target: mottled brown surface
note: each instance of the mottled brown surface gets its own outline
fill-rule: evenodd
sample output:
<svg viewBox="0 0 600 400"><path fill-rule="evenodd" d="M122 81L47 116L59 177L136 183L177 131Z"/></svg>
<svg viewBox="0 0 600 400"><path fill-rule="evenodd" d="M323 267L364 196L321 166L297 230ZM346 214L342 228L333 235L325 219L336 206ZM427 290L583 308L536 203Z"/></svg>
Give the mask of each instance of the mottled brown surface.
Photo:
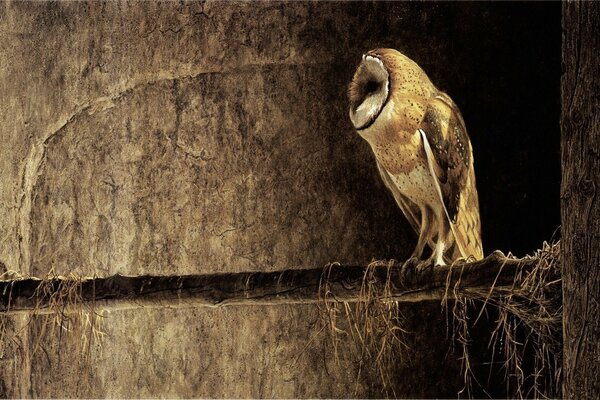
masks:
<svg viewBox="0 0 600 400"><path fill-rule="evenodd" d="M340 368L333 360L326 362L332 373L324 366L325 356L321 350L328 338L312 330L318 321L314 306L249 307L182 309L172 308L110 312L103 327L107 336L102 345L94 348L91 368L84 358L75 358L68 353L78 354L76 346L66 341L61 345L49 335L44 336L51 361L41 353L32 367L33 384L32 396L61 397L67 395L85 397L184 397L197 396L213 398L226 397L291 397L345 397L353 394L353 384L356 372L346 354L339 362L347 368ZM358 384L358 393L368 393L368 381ZM315 335L315 346L306 347L306 341ZM57 382L68 383L68 392ZM59 350L63 356L62 362L57 359ZM278 319L282 323L274 330L274 325ZM303 321L301 330L296 321ZM32 335L41 333L33 329Z"/></svg>
<svg viewBox="0 0 600 400"><path fill-rule="evenodd" d="M459 75L452 60L453 27L464 26L466 16L487 28L494 19L488 11L401 3L366 4L320 3L7 3L0 3L0 260L8 269L39 276L49 272L105 275L117 272L129 274L258 271L320 266L332 260L360 264L375 258L404 258L410 253L414 240L408 226L378 177L368 146L350 128L344 91L361 52L379 46L396 47L412 55L435 78ZM43 332L39 319L28 325L26 317L7 318L8 332L19 332L16 342L6 341L0 362L2 394L9 396L179 396L253 397L382 396L377 379L366 371L356 384L357 360L348 354L337 364L328 358L328 343L316 342L314 349L304 351L317 315L313 306L277 306L221 310L173 308L109 312L103 326L107 337L91 354L91 364L80 370L80 355L72 352L78 337ZM398 363L398 395L452 397L460 387L456 359L447 352L445 321L437 304L406 308L414 349L428 349ZM514 29L508 10L500 10L504 23ZM449 86L466 89L466 79L460 78Z"/></svg>

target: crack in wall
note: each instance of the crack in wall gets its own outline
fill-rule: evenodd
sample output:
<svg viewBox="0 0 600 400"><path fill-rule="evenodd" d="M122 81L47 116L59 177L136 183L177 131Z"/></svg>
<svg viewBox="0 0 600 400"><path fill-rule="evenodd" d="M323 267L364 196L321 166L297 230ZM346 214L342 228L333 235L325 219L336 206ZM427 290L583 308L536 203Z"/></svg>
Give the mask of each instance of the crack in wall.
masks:
<svg viewBox="0 0 600 400"><path fill-rule="evenodd" d="M31 233L31 214L33 198L33 190L37 181L46 153L46 149L50 140L57 135L75 119L80 114L91 108L90 104L86 104L78 108L76 112L69 116L58 121L52 125L50 130L34 143L31 147L28 155L25 160L21 181L21 188L19 205L18 210L17 240L19 247L19 269L22 274L29 274L31 271L31 251L30 247Z"/></svg>

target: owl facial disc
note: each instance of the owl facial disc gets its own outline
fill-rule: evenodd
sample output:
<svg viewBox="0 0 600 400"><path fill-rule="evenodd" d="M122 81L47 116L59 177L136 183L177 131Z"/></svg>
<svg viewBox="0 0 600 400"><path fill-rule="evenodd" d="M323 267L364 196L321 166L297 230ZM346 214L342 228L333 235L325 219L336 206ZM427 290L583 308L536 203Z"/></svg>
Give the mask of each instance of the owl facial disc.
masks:
<svg viewBox="0 0 600 400"><path fill-rule="evenodd" d="M363 55L362 61L357 69L350 85L349 93L350 101L350 118L356 130L360 130L368 128L376 119L385 105L389 95L389 74L383 63L379 58L368 55Z"/></svg>

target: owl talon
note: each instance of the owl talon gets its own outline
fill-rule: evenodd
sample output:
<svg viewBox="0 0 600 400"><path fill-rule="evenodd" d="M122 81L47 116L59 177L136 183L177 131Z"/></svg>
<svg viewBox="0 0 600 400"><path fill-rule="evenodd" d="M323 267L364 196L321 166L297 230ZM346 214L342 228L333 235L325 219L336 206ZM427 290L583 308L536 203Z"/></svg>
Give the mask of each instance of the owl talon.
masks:
<svg viewBox="0 0 600 400"><path fill-rule="evenodd" d="M423 260L415 266L418 273L422 273L429 269L434 267L435 264L431 260L427 259L429 260Z"/></svg>
<svg viewBox="0 0 600 400"><path fill-rule="evenodd" d="M413 271L418 274L425 272L428 269L433 267L432 259L423 260L419 258L415 257L411 257L405 262L404 267L408 269Z"/></svg>
<svg viewBox="0 0 600 400"><path fill-rule="evenodd" d="M405 261L405 266L409 268L416 268L422 261L421 259L417 257L411 256L410 258Z"/></svg>

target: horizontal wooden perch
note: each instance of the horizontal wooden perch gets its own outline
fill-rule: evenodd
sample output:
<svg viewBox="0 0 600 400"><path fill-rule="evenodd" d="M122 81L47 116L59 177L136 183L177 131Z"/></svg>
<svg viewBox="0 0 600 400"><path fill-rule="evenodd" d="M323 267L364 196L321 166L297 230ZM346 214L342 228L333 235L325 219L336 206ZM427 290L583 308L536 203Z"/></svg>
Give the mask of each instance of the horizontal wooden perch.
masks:
<svg viewBox="0 0 600 400"><path fill-rule="evenodd" d="M366 279L373 291L372 295L402 302L413 302L427 300L440 300L446 295L452 299L453 292L462 293L468 292L489 293L510 289L514 284L516 275L533 267L538 260L534 258L516 259L505 258L499 251L480 261L451 266L418 266L394 262L379 262L368 267L360 266L331 265L324 268L304 269L294 269L272 272L253 272L187 275L179 276L126 276L118 274L114 276L76 279L59 277L45 280L33 278L0 281L0 312L25 312L33 310L44 313L51 312L57 307L72 306L83 303L93 303L117 308L153 305L175 305L183 303L201 306L210 306L309 303L328 301L356 302L361 300L361 290Z"/></svg>

